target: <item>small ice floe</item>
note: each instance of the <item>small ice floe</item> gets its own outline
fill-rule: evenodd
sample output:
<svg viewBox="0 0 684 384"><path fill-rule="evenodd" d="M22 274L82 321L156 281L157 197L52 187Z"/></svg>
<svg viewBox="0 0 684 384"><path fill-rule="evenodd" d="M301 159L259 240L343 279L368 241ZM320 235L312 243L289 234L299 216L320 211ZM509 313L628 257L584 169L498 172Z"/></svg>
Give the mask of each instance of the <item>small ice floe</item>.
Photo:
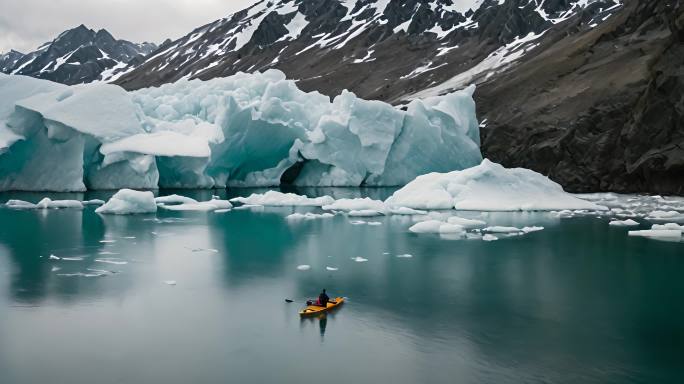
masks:
<svg viewBox="0 0 684 384"><path fill-rule="evenodd" d="M367 222L362 220L356 220L348 222L352 225L363 225L367 224Z"/></svg>
<svg viewBox="0 0 684 384"><path fill-rule="evenodd" d="M61 270L61 268L59 267L53 266L51 269L52 272L55 272Z"/></svg>
<svg viewBox="0 0 684 384"><path fill-rule="evenodd" d="M487 227L482 230L483 232L494 233L517 233L524 232L519 228L515 227L499 226L490 226L492 227Z"/></svg>
<svg viewBox="0 0 684 384"><path fill-rule="evenodd" d="M678 230L668 229L652 230L645 230L629 231L628 234L629 236L640 237L645 237L659 240L676 241L680 241L682 238L682 231Z"/></svg>
<svg viewBox="0 0 684 384"><path fill-rule="evenodd" d="M303 264L305 265L299 265L297 266L297 270L304 271L310 270L311 268L311 266L309 265Z"/></svg>
<svg viewBox="0 0 684 384"><path fill-rule="evenodd" d="M215 211L221 209L229 209L233 208L232 204L226 200L212 200L208 201L191 203L186 203L175 205L160 205L160 208L167 210L178 211L197 211L204 212Z"/></svg>
<svg viewBox="0 0 684 384"><path fill-rule="evenodd" d="M171 195L165 196L155 198L155 203L159 205L160 204L168 205L171 204L191 204L199 202L194 199L187 197L175 194Z"/></svg>
<svg viewBox="0 0 684 384"><path fill-rule="evenodd" d="M35 205L37 209L62 209L67 208L78 209L82 209L84 208L83 204L79 201L75 200L54 200L54 201L47 197L45 197Z"/></svg>
<svg viewBox="0 0 684 384"><path fill-rule="evenodd" d="M569 210L562 210L560 211L551 211L552 214L557 217L562 218L570 218L574 217L574 212Z"/></svg>
<svg viewBox="0 0 684 384"><path fill-rule="evenodd" d="M383 255L388 255L391 253L389 252L383 252Z"/></svg>
<svg viewBox="0 0 684 384"><path fill-rule="evenodd" d="M526 226L521 229L522 232L527 234L528 233L540 231L544 230L544 227L538 226Z"/></svg>
<svg viewBox="0 0 684 384"><path fill-rule="evenodd" d="M123 237L123 239L136 239L136 237L134 236L125 236L127 237Z"/></svg>
<svg viewBox="0 0 684 384"><path fill-rule="evenodd" d="M178 283L174 280L165 280L164 283L171 286L174 286Z"/></svg>
<svg viewBox="0 0 684 384"><path fill-rule="evenodd" d="M238 206L233 208L233 209L238 210L257 209L263 209L264 207L263 205L255 204L243 204L245 205Z"/></svg>
<svg viewBox="0 0 684 384"><path fill-rule="evenodd" d="M100 255L118 255L119 253L108 251L102 251L97 253Z"/></svg>
<svg viewBox="0 0 684 384"><path fill-rule="evenodd" d="M352 210L348 212L348 216L353 217L369 217L380 216L384 214L380 212L372 209L365 209L363 210Z"/></svg>
<svg viewBox="0 0 684 384"><path fill-rule="evenodd" d="M340 199L323 206L322 209L327 210L335 210L348 212L355 211L374 211L383 213L387 211L387 208L384 202L366 197L367 198L345 199Z"/></svg>
<svg viewBox="0 0 684 384"><path fill-rule="evenodd" d="M283 193L276 191L269 191L263 194L253 194L248 197L237 197L229 200L229 201L249 205L276 206L321 206L334 203L334 198L327 196L312 198L291 193Z"/></svg>
<svg viewBox="0 0 684 384"><path fill-rule="evenodd" d="M147 191L137 191L129 189L121 189L110 198L109 201L95 210L96 213L109 214L117 214L119 215L128 214L153 213L157 211L157 205L156 205L153 192Z"/></svg>
<svg viewBox="0 0 684 384"><path fill-rule="evenodd" d="M366 223L368 224L366 225L373 226L381 226L382 224L382 222L370 221Z"/></svg>
<svg viewBox="0 0 684 384"><path fill-rule="evenodd" d="M665 224L653 224L651 229L654 230L677 230L684 233L684 225L680 225L676 223L667 223Z"/></svg>
<svg viewBox="0 0 684 384"><path fill-rule="evenodd" d="M219 209L212 212L219 214L229 212L233 209Z"/></svg>
<svg viewBox="0 0 684 384"><path fill-rule="evenodd" d="M84 257L76 256L78 257L64 257L60 260L67 261L83 261L84 259Z"/></svg>
<svg viewBox="0 0 684 384"><path fill-rule="evenodd" d="M105 239L107 240L102 240L98 241L101 243L114 243L117 241L112 239L111 239Z"/></svg>
<svg viewBox="0 0 684 384"><path fill-rule="evenodd" d="M5 205L7 208L16 209L34 209L36 208L36 204L28 202L21 200L13 199L6 202Z"/></svg>
<svg viewBox="0 0 684 384"><path fill-rule="evenodd" d="M411 258L414 256L411 254L401 254L396 256L398 258Z"/></svg>
<svg viewBox="0 0 684 384"><path fill-rule="evenodd" d="M482 238L483 241L494 241L498 240L498 237L490 234L485 234Z"/></svg>
<svg viewBox="0 0 684 384"><path fill-rule="evenodd" d="M613 220L609 222L609 225L612 226L624 227L633 226L637 226L640 224L639 223L631 219L626 219L628 220Z"/></svg>
<svg viewBox="0 0 684 384"><path fill-rule="evenodd" d="M353 258L352 259L352 260L359 263L366 262L368 261L368 259L358 256Z"/></svg>
<svg viewBox="0 0 684 384"><path fill-rule="evenodd" d="M96 199L93 199L89 200L81 201L84 206L102 205L106 204L104 200Z"/></svg>
<svg viewBox="0 0 684 384"><path fill-rule="evenodd" d="M326 269L328 271L338 271L339 269L339 268L327 266Z"/></svg>
<svg viewBox="0 0 684 384"><path fill-rule="evenodd" d="M446 223L442 221L438 220L425 220L427 221L422 221L415 224L409 228L409 231L415 233L427 233L442 234L457 235L461 236L465 234L465 228L461 226L456 224Z"/></svg>
<svg viewBox="0 0 684 384"><path fill-rule="evenodd" d="M471 229L484 227L488 224L484 221L472 219L461 218L463 217L452 216L447 219L447 223L458 225L466 229Z"/></svg>
<svg viewBox="0 0 684 384"><path fill-rule="evenodd" d="M396 208L390 208L389 212L394 215L424 215L428 213L427 211L422 210L418 210L406 207L400 207Z"/></svg>
<svg viewBox="0 0 684 384"><path fill-rule="evenodd" d="M52 253L49 257L50 260L61 260L61 258L53 254Z"/></svg>
<svg viewBox="0 0 684 384"><path fill-rule="evenodd" d="M124 265L128 264L128 262L120 259L114 258L99 258L94 260L95 262L111 264L116 265Z"/></svg>
<svg viewBox="0 0 684 384"><path fill-rule="evenodd" d="M311 220L325 218L331 218L335 216L335 215L331 213L327 213L317 214L308 212L303 214L301 213L294 213L287 216L286 217L287 220L291 220L295 221L300 220Z"/></svg>
<svg viewBox="0 0 684 384"><path fill-rule="evenodd" d="M646 219L650 221L659 221L680 222L684 222L684 214L673 210L669 211L665 211L657 210L658 211L653 211L649 213Z"/></svg>

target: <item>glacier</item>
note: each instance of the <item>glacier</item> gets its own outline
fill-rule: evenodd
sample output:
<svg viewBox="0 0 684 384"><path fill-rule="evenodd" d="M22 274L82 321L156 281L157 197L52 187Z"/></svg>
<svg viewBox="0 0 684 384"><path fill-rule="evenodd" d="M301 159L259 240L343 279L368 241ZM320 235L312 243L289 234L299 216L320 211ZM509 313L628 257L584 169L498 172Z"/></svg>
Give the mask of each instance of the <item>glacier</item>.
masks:
<svg viewBox="0 0 684 384"><path fill-rule="evenodd" d="M474 86L447 95L412 101L402 110L382 102L363 100L346 91L332 99L319 93L302 91L279 70L250 74L241 73L207 81L182 79L175 83L129 92L115 85L98 83L68 86L22 76L0 75L0 190L55 191L83 191L90 189L221 188L231 186L267 187L287 184L297 186L400 186L427 172L446 172L475 166L481 162L479 130L473 98Z"/></svg>

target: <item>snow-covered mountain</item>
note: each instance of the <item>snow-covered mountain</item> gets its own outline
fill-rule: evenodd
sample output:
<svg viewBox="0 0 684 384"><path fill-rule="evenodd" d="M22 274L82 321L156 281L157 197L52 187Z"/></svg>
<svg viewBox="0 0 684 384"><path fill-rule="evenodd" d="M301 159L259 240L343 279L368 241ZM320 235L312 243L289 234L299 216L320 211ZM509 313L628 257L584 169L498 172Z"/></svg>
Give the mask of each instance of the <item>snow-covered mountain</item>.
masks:
<svg viewBox="0 0 684 384"><path fill-rule="evenodd" d="M65 31L52 41L44 44L35 51L24 55L16 51L12 51L0 57L0 72L23 75L54 81L66 84L73 84L86 83L109 77L119 69L125 67L130 63L142 61L143 57L157 48L155 44L149 43L136 44L125 40L117 40L110 33L103 29L96 31L81 25L75 28Z"/></svg>
<svg viewBox="0 0 684 384"><path fill-rule="evenodd" d="M333 95L347 88L365 98L379 99L396 103L412 97L438 93L483 79L512 62L538 44L540 38L555 26L571 19L580 21L576 28L589 29L603 22L622 6L619 0L293 0L263 0L252 7L196 29L184 37L166 45L118 79L117 83L131 89L156 85L185 77L205 79L233 74L240 71L249 72L278 68L297 81L300 87Z"/></svg>

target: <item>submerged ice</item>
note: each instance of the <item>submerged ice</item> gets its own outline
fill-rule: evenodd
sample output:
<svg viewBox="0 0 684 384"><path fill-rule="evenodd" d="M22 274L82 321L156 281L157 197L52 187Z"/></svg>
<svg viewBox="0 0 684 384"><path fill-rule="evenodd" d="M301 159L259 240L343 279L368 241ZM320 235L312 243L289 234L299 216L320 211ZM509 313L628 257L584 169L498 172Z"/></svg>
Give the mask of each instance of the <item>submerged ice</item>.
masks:
<svg viewBox="0 0 684 384"><path fill-rule="evenodd" d="M114 84L91 84L71 87L21 76L0 75L0 190L82 191L88 189L204 188L232 186L276 186L284 183L300 186L399 186L426 172L444 172L471 167L480 162L479 133L471 87L448 95L413 101L402 111L382 102L363 100L346 91L332 99L319 93L302 91L280 71L270 70L263 73L242 74L207 81L186 80L129 93Z"/></svg>

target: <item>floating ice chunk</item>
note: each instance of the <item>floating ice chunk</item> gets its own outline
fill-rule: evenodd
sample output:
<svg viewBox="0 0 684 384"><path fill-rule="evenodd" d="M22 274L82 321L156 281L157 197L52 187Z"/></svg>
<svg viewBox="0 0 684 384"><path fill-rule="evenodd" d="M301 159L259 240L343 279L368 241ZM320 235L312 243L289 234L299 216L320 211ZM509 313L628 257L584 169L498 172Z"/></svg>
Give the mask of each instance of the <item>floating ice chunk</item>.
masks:
<svg viewBox="0 0 684 384"><path fill-rule="evenodd" d="M163 282L168 285L174 286L178 283L174 280L167 280Z"/></svg>
<svg viewBox="0 0 684 384"><path fill-rule="evenodd" d="M498 237L490 234L485 234L482 238L483 241L494 241L498 240Z"/></svg>
<svg viewBox="0 0 684 384"><path fill-rule="evenodd" d="M382 213L372 209L364 209L362 210L352 210L348 212L348 216L353 217L369 217L380 216L384 214Z"/></svg>
<svg viewBox="0 0 684 384"><path fill-rule="evenodd" d="M95 262L105 263L110 264L119 265L123 265L128 264L128 262L120 259L114 258L98 258L100 259L95 259Z"/></svg>
<svg viewBox="0 0 684 384"><path fill-rule="evenodd" d="M334 203L334 199L329 196L325 196L314 198L310 198L306 196L297 195L292 193L283 193L275 191L269 191L264 194L253 194L248 197L237 197L230 200L232 202L238 202L244 204L250 204L266 206L321 206Z"/></svg>
<svg viewBox="0 0 684 384"><path fill-rule="evenodd" d="M28 202L21 200L11 199L13 200L10 200L5 203L6 207L14 209L34 209L37 207L36 204Z"/></svg>
<svg viewBox="0 0 684 384"><path fill-rule="evenodd" d="M515 227L497 226L490 226L492 227L487 227L482 230L483 232L496 233L518 233L523 231L519 228Z"/></svg>
<svg viewBox="0 0 684 384"><path fill-rule="evenodd" d="M484 221L472 219L461 218L463 217L452 216L447 219L447 223L458 225L462 227L467 229L480 228L484 227L488 224Z"/></svg>
<svg viewBox="0 0 684 384"><path fill-rule="evenodd" d="M441 221L437 220L427 220L415 224L409 228L409 231L415 233L439 233L440 227L445 223Z"/></svg>
<svg viewBox="0 0 684 384"><path fill-rule="evenodd" d="M36 208L41 209L58 209L65 208L84 209L83 205L80 201L74 200L56 200L54 201L46 197L36 204Z"/></svg>
<svg viewBox="0 0 684 384"><path fill-rule="evenodd" d="M301 271L306 271L311 269L311 266L309 265L304 265L306 264L297 266L297 269Z"/></svg>
<svg viewBox="0 0 684 384"><path fill-rule="evenodd" d="M396 256L398 258L411 258L414 256L410 254L401 254Z"/></svg>
<svg viewBox="0 0 684 384"><path fill-rule="evenodd" d="M652 221L665 221L680 222L684 222L684 214L677 211L665 211L657 210L649 213L646 219Z"/></svg>
<svg viewBox="0 0 684 384"><path fill-rule="evenodd" d="M157 206L155 202L153 193L148 191L136 191L128 189L123 189L119 191L105 204L96 209L94 212L106 214L128 214L149 213L153 213L157 211Z"/></svg>
<svg viewBox="0 0 684 384"><path fill-rule="evenodd" d="M394 208L390 209L390 213L396 215L424 215L428 213L427 211L421 210L416 210L411 208L403 207L397 207L399 208Z"/></svg>
<svg viewBox="0 0 684 384"><path fill-rule="evenodd" d="M637 226L640 224L639 223L631 219L627 219L629 220L621 220L623 221L618 220L614 220L609 222L610 227L611 226L618 226L622 227L631 226Z"/></svg>
<svg viewBox="0 0 684 384"><path fill-rule="evenodd" d="M187 203L175 205L160 205L160 208L167 210L178 211L203 211L201 212L215 211L221 209L228 209L232 208L232 204L226 200L212 200L208 201L191 203Z"/></svg>
<svg viewBox="0 0 684 384"><path fill-rule="evenodd" d="M542 175L531 170L520 168L507 169L486 159L480 165L460 171L455 171L448 173L432 173L420 176L395 193L385 201L389 207L403 206L418 209L446 209L496 211L525 211L569 209L583 209L602 210L606 208L585 200L580 199L564 191L561 186Z"/></svg>
<svg viewBox="0 0 684 384"><path fill-rule="evenodd" d="M61 258L53 254L52 253L49 257L50 260L60 260Z"/></svg>
<svg viewBox="0 0 684 384"><path fill-rule="evenodd" d="M367 221L367 225L372 226L381 226L382 224L382 222L369 221L368 223Z"/></svg>
<svg viewBox="0 0 684 384"><path fill-rule="evenodd" d="M106 240L101 240L98 242L103 243L114 243L117 241L112 239L108 239Z"/></svg>
<svg viewBox="0 0 684 384"><path fill-rule="evenodd" d="M358 256L353 258L352 259L352 260L359 263L366 262L368 261L368 259Z"/></svg>
<svg viewBox="0 0 684 384"><path fill-rule="evenodd" d="M339 268L327 266L326 269L326 270L331 271L338 271L339 269Z"/></svg>
<svg viewBox="0 0 684 384"><path fill-rule="evenodd" d="M348 222L352 225L363 225L367 224L367 222L363 220L356 220Z"/></svg>
<svg viewBox="0 0 684 384"><path fill-rule="evenodd" d="M629 236L642 237L661 239L680 240L682 237L682 230L660 229L662 230L647 230L629 231L628 234Z"/></svg>
<svg viewBox="0 0 684 384"><path fill-rule="evenodd" d="M544 227L536 226L526 226L521 229L523 231L521 232L528 233L535 232L544 230Z"/></svg>
<svg viewBox="0 0 684 384"><path fill-rule="evenodd" d="M339 199L322 207L323 210L353 211L369 211L371 210L384 213L387 209L384 203L379 200L374 200L368 197L364 198L346 199Z"/></svg>
<svg viewBox="0 0 684 384"><path fill-rule="evenodd" d="M97 253L100 255L118 255L119 253L108 251L102 251Z"/></svg>
<svg viewBox="0 0 684 384"><path fill-rule="evenodd" d="M78 257L62 257L61 260L66 261L83 261L84 259L84 257L76 256Z"/></svg>
<svg viewBox="0 0 684 384"><path fill-rule="evenodd" d="M55 272L61 270L61 268L59 267L54 266L51 268L51 272Z"/></svg>
<svg viewBox="0 0 684 384"><path fill-rule="evenodd" d="M300 213L294 213L287 216L286 217L287 220L310 220L324 218L329 218L334 217L334 215L330 213L316 214L308 212L304 214Z"/></svg>
<svg viewBox="0 0 684 384"><path fill-rule="evenodd" d="M667 223L662 225L658 224L653 224L651 229L654 230L679 230L680 232L684 232L684 225L680 225L676 223Z"/></svg>
<svg viewBox="0 0 684 384"><path fill-rule="evenodd" d="M446 224L442 224L439 228L439 233L442 234L465 234L465 230L462 226L454 224L448 223L444 223Z"/></svg>
<svg viewBox="0 0 684 384"><path fill-rule="evenodd" d="M155 198L155 202L158 204L180 204L197 203L197 200L187 197L175 194L171 195L165 196Z"/></svg>
<svg viewBox="0 0 684 384"><path fill-rule="evenodd" d="M212 212L217 213L218 213L218 214L230 212L233 209L219 209Z"/></svg>
<svg viewBox="0 0 684 384"><path fill-rule="evenodd" d="M84 206L93 205L101 205L105 204L105 202L104 200L96 199L92 199L90 200L82 201L82 203Z"/></svg>

